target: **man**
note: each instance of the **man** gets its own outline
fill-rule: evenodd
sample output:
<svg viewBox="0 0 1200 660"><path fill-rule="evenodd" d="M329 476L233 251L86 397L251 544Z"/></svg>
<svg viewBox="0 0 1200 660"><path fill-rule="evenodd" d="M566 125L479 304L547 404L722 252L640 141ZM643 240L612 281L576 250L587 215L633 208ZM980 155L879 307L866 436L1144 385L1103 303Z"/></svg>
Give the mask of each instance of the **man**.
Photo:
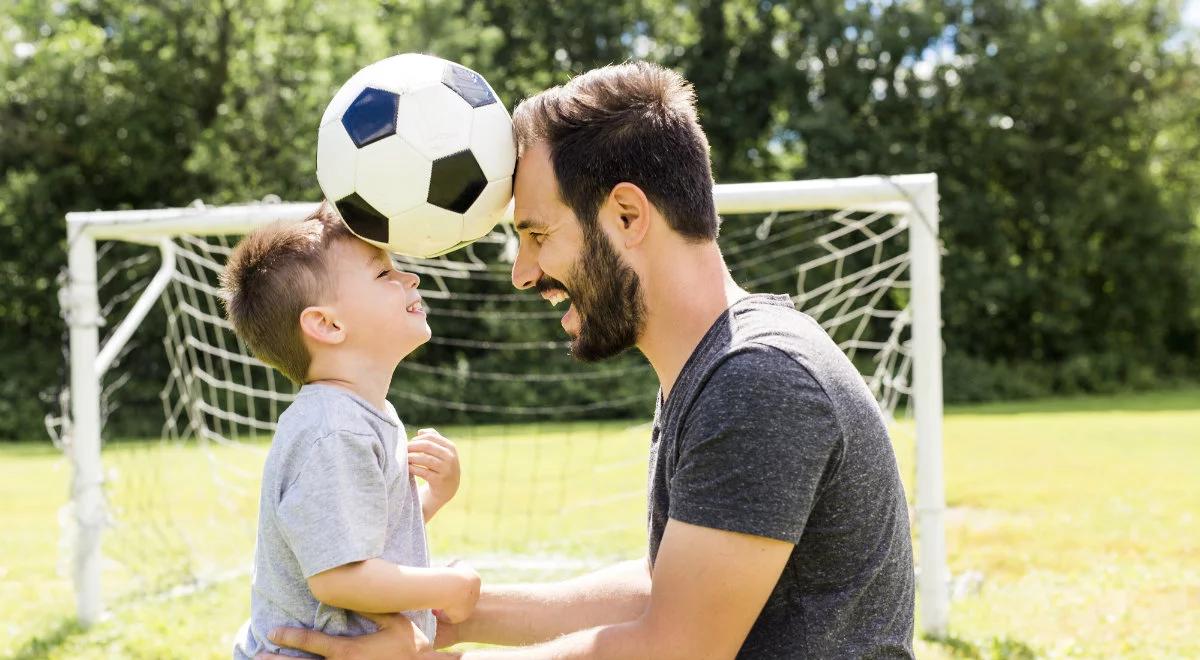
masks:
<svg viewBox="0 0 1200 660"><path fill-rule="evenodd" d="M773 658L912 657L914 589L910 535L903 489L882 415L859 374L822 329L784 296L750 295L735 284L720 255L707 141L697 121L692 86L671 70L638 61L594 70L523 102L513 114L520 154L515 183L515 221L521 244L512 275L516 288L535 288L550 302L572 301L562 320L575 357L597 361L636 346L656 370L661 387L651 439L648 505L648 557L559 584L485 587L473 617L458 625L441 625L437 645L475 641L522 647L445 655L470 660L517 658ZM333 638L309 631L281 630L276 642L334 657L445 657L420 647L406 621L381 617L382 632L355 639Z"/></svg>

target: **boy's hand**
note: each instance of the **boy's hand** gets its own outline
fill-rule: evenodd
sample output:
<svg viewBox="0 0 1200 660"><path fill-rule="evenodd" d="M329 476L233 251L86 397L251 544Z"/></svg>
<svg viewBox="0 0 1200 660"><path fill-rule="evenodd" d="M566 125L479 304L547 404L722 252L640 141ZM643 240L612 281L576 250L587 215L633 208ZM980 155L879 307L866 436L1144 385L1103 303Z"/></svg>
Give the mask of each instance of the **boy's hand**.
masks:
<svg viewBox="0 0 1200 660"><path fill-rule="evenodd" d="M481 585L481 579L478 573L468 566L453 564L446 568L452 572L448 583L447 603L444 607L434 610L435 615L439 620L451 623L459 623L470 617L474 610L480 595Z"/></svg>
<svg viewBox="0 0 1200 660"><path fill-rule="evenodd" d="M445 438L433 428L420 429L415 437L408 444L408 461L411 473L427 481L434 511L438 509L452 498L458 490L460 479L460 465L456 446L453 442Z"/></svg>

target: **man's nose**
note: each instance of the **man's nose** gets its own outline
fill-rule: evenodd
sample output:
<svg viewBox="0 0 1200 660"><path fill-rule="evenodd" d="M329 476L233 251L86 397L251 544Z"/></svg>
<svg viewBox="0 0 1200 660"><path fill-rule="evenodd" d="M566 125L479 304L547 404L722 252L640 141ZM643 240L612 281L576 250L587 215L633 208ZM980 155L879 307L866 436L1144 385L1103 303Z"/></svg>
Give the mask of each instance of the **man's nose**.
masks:
<svg viewBox="0 0 1200 660"><path fill-rule="evenodd" d="M530 251L519 248L513 265L512 274L512 282L515 288L523 290L528 289L536 285L542 275L542 272L536 261L537 260L531 256Z"/></svg>

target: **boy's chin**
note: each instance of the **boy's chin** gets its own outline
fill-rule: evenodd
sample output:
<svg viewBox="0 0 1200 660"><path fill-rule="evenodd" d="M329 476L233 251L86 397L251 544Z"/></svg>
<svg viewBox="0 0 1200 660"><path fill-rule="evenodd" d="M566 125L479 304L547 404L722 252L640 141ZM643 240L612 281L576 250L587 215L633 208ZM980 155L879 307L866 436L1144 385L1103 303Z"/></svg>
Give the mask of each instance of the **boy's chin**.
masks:
<svg viewBox="0 0 1200 660"><path fill-rule="evenodd" d="M419 328L414 328L412 331L404 333L403 337L397 337L397 344L411 346L413 350L429 342L432 336L432 331L426 322Z"/></svg>

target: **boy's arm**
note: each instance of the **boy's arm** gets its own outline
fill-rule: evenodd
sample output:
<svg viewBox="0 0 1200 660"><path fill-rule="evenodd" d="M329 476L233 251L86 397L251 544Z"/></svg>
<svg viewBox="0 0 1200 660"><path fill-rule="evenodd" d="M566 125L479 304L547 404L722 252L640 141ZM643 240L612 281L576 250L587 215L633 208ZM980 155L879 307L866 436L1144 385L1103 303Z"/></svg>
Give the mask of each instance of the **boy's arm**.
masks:
<svg viewBox="0 0 1200 660"><path fill-rule="evenodd" d="M420 486L419 495L423 518L427 524L440 509L444 506L445 502L436 497L432 492L428 484Z"/></svg>
<svg viewBox="0 0 1200 660"><path fill-rule="evenodd" d="M427 609L443 609L453 618L460 612L464 616L470 612L479 596L480 578L472 569L461 567L429 568L402 566L380 559L368 559L327 570L308 578L309 589L318 600L330 606L361 612L380 613Z"/></svg>
<svg viewBox="0 0 1200 660"><path fill-rule="evenodd" d="M283 476L288 482L274 514L288 548L298 563L314 597L328 605L366 612L390 612L437 607L456 620L464 619L474 607L479 578L468 568L432 569L401 566L379 559L384 554L389 518L388 494L383 466L387 456L383 442L375 435L339 431L314 441L299 465Z"/></svg>

